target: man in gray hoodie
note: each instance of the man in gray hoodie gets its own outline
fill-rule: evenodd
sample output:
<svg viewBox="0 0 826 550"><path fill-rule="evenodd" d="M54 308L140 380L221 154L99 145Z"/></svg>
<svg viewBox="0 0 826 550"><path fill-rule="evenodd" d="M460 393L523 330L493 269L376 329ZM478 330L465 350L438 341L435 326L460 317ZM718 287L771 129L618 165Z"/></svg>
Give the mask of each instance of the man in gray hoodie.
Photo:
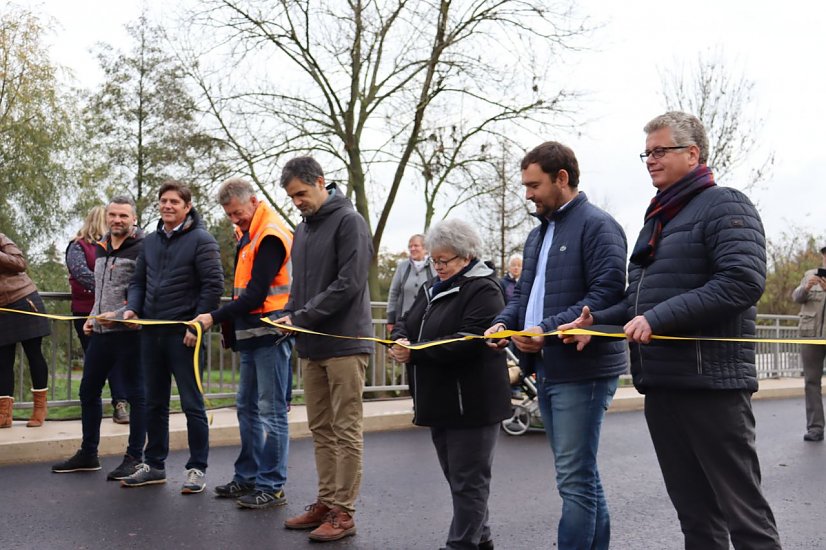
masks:
<svg viewBox="0 0 826 550"><path fill-rule="evenodd" d="M283 168L280 183L302 214L303 220L295 230L292 252L293 277L290 297L278 322L329 334L348 336L373 336L367 279L373 249L366 222L354 209L352 204L334 184L327 185L320 165L312 157L298 157L289 161ZM309 426L313 436L318 482L318 498L304 513L284 521L287 529L314 529L309 536L314 541L331 541L355 534L354 514L362 473L363 434L362 429L362 395L366 369L373 344L364 340L334 338L297 333L296 346L302 369Z"/></svg>

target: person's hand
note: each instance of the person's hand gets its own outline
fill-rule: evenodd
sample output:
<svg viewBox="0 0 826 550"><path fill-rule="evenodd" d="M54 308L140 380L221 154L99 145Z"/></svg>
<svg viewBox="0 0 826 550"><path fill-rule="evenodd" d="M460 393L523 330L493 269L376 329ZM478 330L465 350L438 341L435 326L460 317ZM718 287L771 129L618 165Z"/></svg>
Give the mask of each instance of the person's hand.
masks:
<svg viewBox="0 0 826 550"><path fill-rule="evenodd" d="M134 312L130 310L125 310L123 314L123 319L126 320L135 319L139 319L138 315ZM140 328L140 325L132 323L127 323L127 327L135 329Z"/></svg>
<svg viewBox="0 0 826 550"><path fill-rule="evenodd" d="M390 355L392 356L394 360L400 363L409 363L411 355L411 350L405 347L398 345L394 344L389 350ZM403 344L408 345L410 344L409 340L405 338L402 338L397 340L394 342Z"/></svg>
<svg viewBox="0 0 826 550"><path fill-rule="evenodd" d="M199 315L190 322L196 323L200 323L204 332L208 330L213 326L214 322L212 315L209 313L205 313Z"/></svg>
<svg viewBox="0 0 826 550"><path fill-rule="evenodd" d="M572 329L583 329L592 326L594 321L593 317L588 306L584 306L579 317L570 323L559 325L556 329L561 332ZM564 344L571 344L576 343L577 351L581 351L591 342L591 335L571 335L559 334L558 337L562 339Z"/></svg>
<svg viewBox="0 0 826 550"><path fill-rule="evenodd" d="M826 278L822 277L817 277L818 281L817 282L821 288L821 289L826 290Z"/></svg>
<svg viewBox="0 0 826 550"><path fill-rule="evenodd" d="M286 325L293 325L293 324L290 317L288 316L284 316L274 320L272 321L275 323ZM295 332L288 329L279 328L282 332L286 333L290 333Z"/></svg>
<svg viewBox="0 0 826 550"><path fill-rule="evenodd" d="M109 319L115 319L116 315L115 312L103 312L98 315L98 321L102 327L110 328L115 323ZM84 329L85 331L85 324Z"/></svg>
<svg viewBox="0 0 826 550"><path fill-rule="evenodd" d="M497 340L491 339L486 339L485 342L487 346L496 349L501 349L507 346L509 342L507 339L501 339ZM489 328L484 332L484 336L488 336L492 334L506 330L505 324L500 322L494 325Z"/></svg>
<svg viewBox="0 0 826 550"><path fill-rule="evenodd" d="M92 334L93 333L94 323L94 319L89 319L85 320L83 327L83 333L88 336Z"/></svg>
<svg viewBox="0 0 826 550"><path fill-rule="evenodd" d="M540 336L513 336L512 339L518 350L524 353L537 353L543 348L545 339L542 328L538 326L525 328L523 332L535 333Z"/></svg>
<svg viewBox="0 0 826 550"><path fill-rule="evenodd" d="M642 314L635 317L624 326L624 331L628 340L633 342L646 344L650 343L652 332L652 330L647 320Z"/></svg>
<svg viewBox="0 0 826 550"><path fill-rule="evenodd" d="M808 278L806 282L805 289L808 293L816 284L822 285L822 278L818 277L818 276L813 274Z"/></svg>
<svg viewBox="0 0 826 550"><path fill-rule="evenodd" d="M187 327L187 329L185 332L183 340L183 344L188 347L194 348L197 343L197 334L193 332L194 328Z"/></svg>

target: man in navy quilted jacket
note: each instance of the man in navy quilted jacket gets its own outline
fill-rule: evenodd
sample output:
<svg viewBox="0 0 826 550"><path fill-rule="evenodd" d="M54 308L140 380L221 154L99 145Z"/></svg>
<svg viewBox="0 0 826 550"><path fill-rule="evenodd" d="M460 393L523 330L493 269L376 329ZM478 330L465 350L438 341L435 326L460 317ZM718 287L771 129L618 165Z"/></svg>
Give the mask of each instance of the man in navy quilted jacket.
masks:
<svg viewBox="0 0 826 550"><path fill-rule="evenodd" d="M538 333L552 332L558 325L574 320L586 304L599 303L605 308L621 299L625 283L626 241L623 230L610 215L588 202L586 195L579 191L579 167L573 150L557 142L545 142L529 152L521 162L522 180L527 199L535 204L539 226L529 233L524 249L522 273L506 306L485 334L490 334L505 328ZM520 353L520 365L526 372L536 372L540 409L555 461L557 487L563 502L557 537L559 550L588 549L608 549L610 540L609 513L597 466L597 451L603 418L616 390L618 378L627 368L624 342L604 341L583 353L563 344L556 338L537 337L514 337L513 341ZM508 345L505 339L488 344L500 348Z"/></svg>
<svg viewBox="0 0 826 550"><path fill-rule="evenodd" d="M677 512L688 549L728 550L730 538L735 549L779 549L780 543L772 511L761 490L761 474L755 446L755 422L750 395L757 390L754 343L712 341L704 339L677 342L652 339L652 334L728 338L754 338L756 306L765 286L766 258L764 231L757 210L745 195L734 189L717 186L707 163L709 146L703 123L693 115L670 111L651 120L644 129L647 135L645 151L640 155L657 190L647 210L644 225L629 261L629 283L624 300L609 308L594 306L584 310L576 321L558 328L586 327L596 323L622 325L631 348L631 370L636 388L645 395L645 416L669 496ZM576 342L579 350L589 343L589 337L566 337L565 342Z"/></svg>

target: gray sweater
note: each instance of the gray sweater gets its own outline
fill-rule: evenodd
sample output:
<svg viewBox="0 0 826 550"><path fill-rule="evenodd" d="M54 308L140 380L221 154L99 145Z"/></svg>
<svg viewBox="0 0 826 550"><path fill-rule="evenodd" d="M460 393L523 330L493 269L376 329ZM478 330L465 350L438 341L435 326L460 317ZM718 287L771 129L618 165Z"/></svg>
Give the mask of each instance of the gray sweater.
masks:
<svg viewBox="0 0 826 550"><path fill-rule="evenodd" d="M90 315L98 315L102 313L114 311L118 313L117 317L122 319L122 314L126 307L128 288L135 270L137 260L143 248L144 233L139 227L135 227L132 234L126 238L118 249L113 249L111 243L111 237L108 233L102 242L97 245L94 271L95 281L95 302ZM108 327L104 327L95 321L94 330L97 333L133 330L122 323L115 323Z"/></svg>
<svg viewBox="0 0 826 550"><path fill-rule="evenodd" d="M389 291L387 307L387 323L392 324L397 323L412 305L421 287L435 277L435 272L427 259L422 268L418 270L410 259L405 259L398 263Z"/></svg>

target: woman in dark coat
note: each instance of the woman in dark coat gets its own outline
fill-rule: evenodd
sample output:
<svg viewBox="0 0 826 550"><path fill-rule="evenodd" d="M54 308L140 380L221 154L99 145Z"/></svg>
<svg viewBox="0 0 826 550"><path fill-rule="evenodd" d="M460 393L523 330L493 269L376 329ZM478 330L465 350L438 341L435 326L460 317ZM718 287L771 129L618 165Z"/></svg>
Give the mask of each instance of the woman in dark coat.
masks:
<svg viewBox="0 0 826 550"><path fill-rule="evenodd" d="M483 340L469 340L414 351L396 344L389 351L396 360L407 364L411 392L414 402L414 424L429 427L440 464L450 487L453 501L453 517L447 539L447 549L493 548L488 520L487 502L490 490L491 470L500 421L511 416L510 391L504 354L485 345ZM435 225L428 234L426 241L437 276L432 286L422 288L410 309L396 326L391 337L400 344L438 340L470 334L482 334L504 306L503 293L494 272L479 260L481 241L473 227L461 220L446 220Z"/></svg>
<svg viewBox="0 0 826 550"><path fill-rule="evenodd" d="M42 338L50 334L50 326L47 318L17 313L0 312L0 428L8 428L12 426L12 414L16 345L20 341L27 357L31 374L34 408L27 427L38 427L42 425L47 413L47 401L48 367L41 349ZM20 249L4 234L0 233L0 307L8 309L32 312L45 313L45 306L32 281L26 274L27 263Z"/></svg>

